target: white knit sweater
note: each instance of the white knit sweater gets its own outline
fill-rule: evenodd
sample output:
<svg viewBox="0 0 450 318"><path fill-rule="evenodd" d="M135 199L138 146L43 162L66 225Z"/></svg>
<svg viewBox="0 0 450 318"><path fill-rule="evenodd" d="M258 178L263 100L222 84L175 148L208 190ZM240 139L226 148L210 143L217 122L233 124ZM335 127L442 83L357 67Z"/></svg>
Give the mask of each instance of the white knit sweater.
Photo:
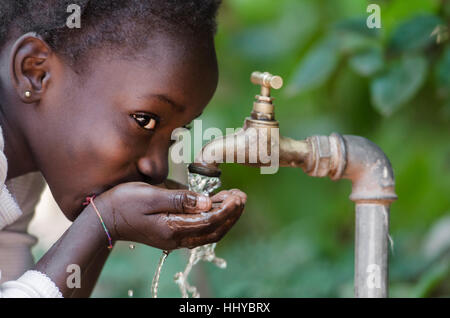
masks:
<svg viewBox="0 0 450 318"><path fill-rule="evenodd" d="M4 137L0 126L0 266L10 265L8 269L8 273L3 273L7 277L15 276L12 272L24 273L16 280L11 280L0 285L0 297L24 297L29 298L62 297L62 295L57 287L51 279L44 274L40 272L32 270L25 271L30 268L31 258L30 248L34 243L33 237L26 233L26 227L33 214L25 215L23 214L20 206L26 206L28 211L34 210L34 206L37 201L35 194L40 194L35 190L31 190L40 184L35 182L36 178L31 174L8 181L15 189L16 198L12 195L5 184L7 173L7 159L4 153ZM0 267L0 280L2 274ZM20 200L15 200L20 196Z"/></svg>

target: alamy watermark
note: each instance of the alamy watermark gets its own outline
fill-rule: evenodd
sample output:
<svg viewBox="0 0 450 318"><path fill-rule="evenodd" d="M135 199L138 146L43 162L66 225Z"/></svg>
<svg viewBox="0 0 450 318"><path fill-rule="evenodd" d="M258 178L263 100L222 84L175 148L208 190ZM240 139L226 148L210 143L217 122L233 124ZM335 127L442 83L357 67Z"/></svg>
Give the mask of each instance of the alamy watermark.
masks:
<svg viewBox="0 0 450 318"><path fill-rule="evenodd" d="M66 283L67 287L71 289L76 288L81 288L81 269L79 265L75 264L71 264L67 266L66 271L66 272L71 274L66 278Z"/></svg>
<svg viewBox="0 0 450 318"><path fill-rule="evenodd" d="M66 12L71 14L67 17L66 22L66 26L71 29L76 28L81 28L81 8L79 5L75 4L69 4L67 8Z"/></svg>
<svg viewBox="0 0 450 318"><path fill-rule="evenodd" d="M374 288L380 289L381 287L381 269L379 265L375 264L369 264L367 267L366 271L368 275L367 276L366 285L367 283L367 288L372 289L376 289Z"/></svg>
<svg viewBox="0 0 450 318"><path fill-rule="evenodd" d="M381 10L379 5L375 4L369 4L367 7L367 13L371 13L368 17L366 21L366 24L369 29L377 28L381 28Z"/></svg>
<svg viewBox="0 0 450 318"><path fill-rule="evenodd" d="M194 153L198 154L193 161L195 163L226 163L257 164L260 168L261 174L273 174L277 172L279 167L279 128L275 127L271 128L258 129L251 127L244 130L241 128L226 128L226 133L224 137L220 128L211 127L202 132L202 120L193 120L193 135L192 137L191 130L184 128L177 128L172 133L171 139L177 142L172 146L170 153L170 157L173 162L178 164L183 163L187 164L192 163L192 140L193 138ZM202 152L203 141L210 141L214 139L215 147L205 147Z"/></svg>

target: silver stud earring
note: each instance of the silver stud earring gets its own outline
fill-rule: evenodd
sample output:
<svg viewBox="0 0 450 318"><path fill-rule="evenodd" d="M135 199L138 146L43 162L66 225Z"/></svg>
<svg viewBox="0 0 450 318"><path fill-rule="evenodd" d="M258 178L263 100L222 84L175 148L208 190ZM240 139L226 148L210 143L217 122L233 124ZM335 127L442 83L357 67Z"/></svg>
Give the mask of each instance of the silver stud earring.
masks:
<svg viewBox="0 0 450 318"><path fill-rule="evenodd" d="M25 96L26 98L30 98L32 94L31 91L27 90L26 92L25 90Z"/></svg>

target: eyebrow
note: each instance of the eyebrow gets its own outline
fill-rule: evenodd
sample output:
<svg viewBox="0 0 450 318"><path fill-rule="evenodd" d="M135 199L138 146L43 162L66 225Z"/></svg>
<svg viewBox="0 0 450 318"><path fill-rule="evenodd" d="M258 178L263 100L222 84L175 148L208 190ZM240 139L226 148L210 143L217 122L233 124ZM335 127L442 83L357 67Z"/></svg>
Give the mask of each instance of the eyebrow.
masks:
<svg viewBox="0 0 450 318"><path fill-rule="evenodd" d="M177 112L181 113L185 111L186 107L186 106L179 104L170 99L167 95L161 94L151 94L150 97L156 98L163 102L164 102L172 106Z"/></svg>

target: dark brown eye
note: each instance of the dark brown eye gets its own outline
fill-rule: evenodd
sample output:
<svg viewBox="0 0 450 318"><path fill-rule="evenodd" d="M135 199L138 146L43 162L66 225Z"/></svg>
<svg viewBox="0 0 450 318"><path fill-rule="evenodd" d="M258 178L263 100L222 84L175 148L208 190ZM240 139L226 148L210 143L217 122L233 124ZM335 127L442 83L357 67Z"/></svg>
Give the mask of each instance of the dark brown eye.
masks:
<svg viewBox="0 0 450 318"><path fill-rule="evenodd" d="M145 129L149 130L153 130L156 126L157 122L157 119L154 117L150 115L146 114L133 114L132 116L137 123L142 127Z"/></svg>

